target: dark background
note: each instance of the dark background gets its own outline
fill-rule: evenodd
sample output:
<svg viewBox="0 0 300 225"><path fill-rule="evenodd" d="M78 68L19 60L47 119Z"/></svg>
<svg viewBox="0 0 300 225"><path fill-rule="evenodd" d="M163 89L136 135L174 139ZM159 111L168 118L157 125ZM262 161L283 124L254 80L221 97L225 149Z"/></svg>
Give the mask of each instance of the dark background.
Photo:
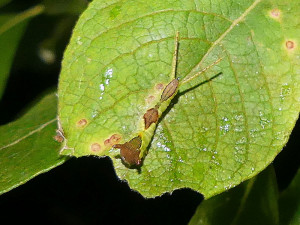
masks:
<svg viewBox="0 0 300 225"><path fill-rule="evenodd" d="M188 189L181 189L154 199L145 199L139 194L129 189L128 184L117 179L111 161L107 158L101 159L90 157L85 157L77 159L71 159L64 164L45 174L40 175L23 185L7 193L0 196L0 209L1 221L9 221L10 225L18 222L34 224L133 224L187 224L203 198L200 194ZM4 95L0 103L0 125L5 124L19 117L27 107L41 97L45 90L54 89L57 85L62 55L70 37L72 29L79 15L75 13L50 13L46 13L31 21L18 48ZM300 144L299 140L300 128L298 120L288 143L281 153L277 156L273 164L275 168L280 192L289 185L300 164ZM17 12L27 9L42 1L26 0L28 1L17 0L2 8L0 12ZM41 47L54 51L56 55L56 61L52 63L46 63L41 60L38 53Z"/></svg>

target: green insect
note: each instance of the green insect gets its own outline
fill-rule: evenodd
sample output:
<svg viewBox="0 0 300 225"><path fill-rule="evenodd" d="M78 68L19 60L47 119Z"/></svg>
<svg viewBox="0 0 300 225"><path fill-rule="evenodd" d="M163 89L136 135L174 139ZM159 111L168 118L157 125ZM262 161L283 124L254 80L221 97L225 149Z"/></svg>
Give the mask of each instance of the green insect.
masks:
<svg viewBox="0 0 300 225"><path fill-rule="evenodd" d="M179 32L177 32L175 38L175 44L173 57L172 64L171 80L168 85L164 88L160 99L154 107L147 110L144 115L142 120L140 120L139 127L137 132L131 140L122 144L117 144L112 147L120 149L120 156L124 163L130 166L140 166L147 153L147 148L154 134L158 121L162 114L167 108L170 104L172 100L177 94L180 86L189 82L200 75L213 66L219 63L223 58L220 58L199 72L189 77L184 78L181 82L176 76L177 62L178 55L179 37Z"/></svg>

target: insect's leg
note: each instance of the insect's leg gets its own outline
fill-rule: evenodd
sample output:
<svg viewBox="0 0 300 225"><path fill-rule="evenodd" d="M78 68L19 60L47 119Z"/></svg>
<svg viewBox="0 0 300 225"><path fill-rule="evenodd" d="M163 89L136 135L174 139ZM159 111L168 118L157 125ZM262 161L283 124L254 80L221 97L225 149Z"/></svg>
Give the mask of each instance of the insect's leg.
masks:
<svg viewBox="0 0 300 225"><path fill-rule="evenodd" d="M177 63L178 57L178 53L179 37L179 31L176 32L175 41L174 50L172 62L172 69L171 78L174 79L176 78Z"/></svg>
<svg viewBox="0 0 300 225"><path fill-rule="evenodd" d="M196 78L203 73L212 67L217 64L222 60L223 60L224 57L222 57L218 59L214 62L197 73L189 77L184 78L180 83L180 85L182 85L189 82L194 79Z"/></svg>

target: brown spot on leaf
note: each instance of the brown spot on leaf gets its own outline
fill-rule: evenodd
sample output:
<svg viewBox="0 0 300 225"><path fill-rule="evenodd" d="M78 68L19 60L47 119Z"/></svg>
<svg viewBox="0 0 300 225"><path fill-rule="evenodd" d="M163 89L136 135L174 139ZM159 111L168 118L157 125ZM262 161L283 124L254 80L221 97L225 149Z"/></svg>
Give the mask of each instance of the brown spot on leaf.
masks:
<svg viewBox="0 0 300 225"><path fill-rule="evenodd" d="M121 135L117 134L115 134L110 137L112 138L110 138L112 143L115 144L119 142L121 138Z"/></svg>
<svg viewBox="0 0 300 225"><path fill-rule="evenodd" d="M146 99L147 104L148 103L150 103L154 101L155 99L156 98L152 95L150 96Z"/></svg>
<svg viewBox="0 0 300 225"><path fill-rule="evenodd" d="M174 95L177 90L179 83L178 79L173 79L166 87L163 92L161 96L161 100L160 100L161 102L165 101Z"/></svg>
<svg viewBox="0 0 300 225"><path fill-rule="evenodd" d="M108 146L112 146L118 143L121 139L121 135L117 134L113 134L112 136L104 141L104 145Z"/></svg>
<svg viewBox="0 0 300 225"><path fill-rule="evenodd" d="M56 133L56 135L52 138L56 139L54 140L60 143L62 143L64 141L64 137L61 131L57 130Z"/></svg>
<svg viewBox="0 0 300 225"><path fill-rule="evenodd" d="M155 86L156 90L163 90L164 86L164 84L160 83Z"/></svg>
<svg viewBox="0 0 300 225"><path fill-rule="evenodd" d="M78 128L79 127L83 127L86 126L87 122L87 120L85 119L80 119L77 123Z"/></svg>
<svg viewBox="0 0 300 225"><path fill-rule="evenodd" d="M90 147L91 151L94 152L99 152L101 149L101 147L99 143L93 143Z"/></svg>
<svg viewBox="0 0 300 225"><path fill-rule="evenodd" d="M144 115L143 117L144 119L145 125L145 129L147 129L152 125L150 124L155 123L157 122L159 117L158 112L159 111L155 108L152 108L148 110L147 111Z"/></svg>
<svg viewBox="0 0 300 225"><path fill-rule="evenodd" d="M291 50L295 48L295 43L292 41L290 40L285 42L287 43L285 44L287 49Z"/></svg>
<svg viewBox="0 0 300 225"><path fill-rule="evenodd" d="M117 144L112 147L117 148L121 149L120 150L120 155L123 161L127 164L131 166L132 165L139 165L141 164L141 160L139 156L140 152L140 149L142 142L141 138L138 136L134 138L130 140L130 141L123 144Z"/></svg>
<svg viewBox="0 0 300 225"><path fill-rule="evenodd" d="M110 137L108 140L107 138L104 142L105 147L106 146L110 146L111 145L110 142Z"/></svg>
<svg viewBox="0 0 300 225"><path fill-rule="evenodd" d="M281 11L278 9L274 9L270 11L270 16L275 19L279 19L281 15Z"/></svg>

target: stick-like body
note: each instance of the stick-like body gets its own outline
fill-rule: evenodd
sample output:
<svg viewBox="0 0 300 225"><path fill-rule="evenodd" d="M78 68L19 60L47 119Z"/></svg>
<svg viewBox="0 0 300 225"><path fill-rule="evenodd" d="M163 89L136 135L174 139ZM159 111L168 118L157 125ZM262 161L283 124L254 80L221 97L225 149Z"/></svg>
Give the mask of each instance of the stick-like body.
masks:
<svg viewBox="0 0 300 225"><path fill-rule="evenodd" d="M138 130L136 134L130 141L123 144L119 144L114 146L115 148L119 148L121 157L124 162L130 166L133 165L141 165L142 159L146 156L148 147L151 141L153 136L159 119L163 113L167 108L170 104L173 98L177 95L179 86L188 82L192 80L200 75L213 66L220 62L224 58L220 58L213 63L194 75L186 78L181 82L176 78L176 74L178 53L179 36L179 32L177 32L175 38L175 44L173 57L172 64L171 80L169 84L165 87L161 95L159 102L154 107L147 110L144 115L138 126ZM139 148L127 148L133 140L140 140L141 142Z"/></svg>

